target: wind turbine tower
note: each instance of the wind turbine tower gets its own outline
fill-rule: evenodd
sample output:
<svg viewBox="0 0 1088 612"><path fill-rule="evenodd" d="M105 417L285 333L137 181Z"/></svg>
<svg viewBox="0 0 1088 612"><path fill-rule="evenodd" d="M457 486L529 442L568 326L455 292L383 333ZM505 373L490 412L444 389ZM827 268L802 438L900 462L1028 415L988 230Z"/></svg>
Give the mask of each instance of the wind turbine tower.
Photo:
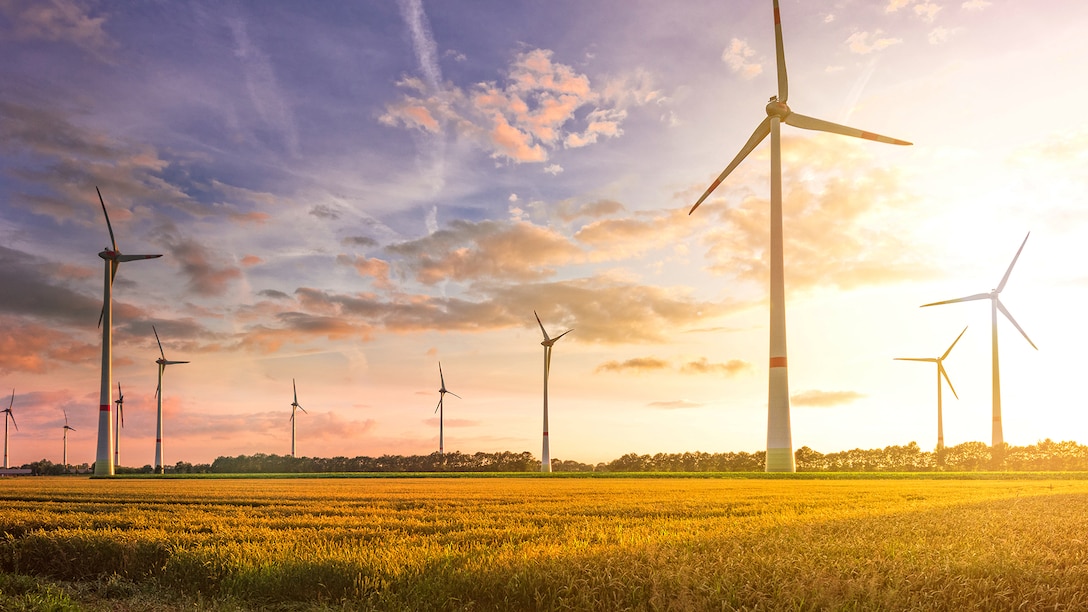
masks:
<svg viewBox="0 0 1088 612"><path fill-rule="evenodd" d="M99 324L102 329L102 347L99 426L94 473L96 477L113 476L115 472L113 457L114 446L111 413L112 340L111 336L112 324L112 286L120 263L161 257L161 254L145 255L124 255L119 251L100 190L96 187L111 239L111 245L97 255L105 262L103 307Z"/></svg>
<svg viewBox="0 0 1088 612"><path fill-rule="evenodd" d="M778 0L774 0L773 4L777 73L778 94L771 97L765 108L767 116L757 127L739 153L696 202L689 213L693 213L738 165L770 134L771 141L770 230L770 319L767 447L766 472L794 472L795 468L791 434L787 363L784 283L781 177L780 123L784 123L799 128L827 132L892 144L907 145L912 143L794 113L787 104L788 88L779 5Z"/></svg>
<svg viewBox="0 0 1088 612"><path fill-rule="evenodd" d="M114 400L114 404L116 404L116 414L114 420L114 461L115 467L120 466L119 451L120 442L119 444L120 429L123 428L123 395L120 383L118 381L118 399Z"/></svg>
<svg viewBox="0 0 1088 612"><path fill-rule="evenodd" d="M7 409L3 410L5 423L4 451L3 466L6 470L9 466L8 423L9 418L16 431L18 431L18 427L13 415L13 404L15 391L13 387L12 396Z"/></svg>
<svg viewBox="0 0 1088 612"><path fill-rule="evenodd" d="M295 421L296 410L302 410L303 414L307 411L297 402L297 387L294 379L292 379L294 395L294 399L291 405L292 409L292 413L290 418L291 424L291 456L296 457L296 419Z"/></svg>
<svg viewBox="0 0 1088 612"><path fill-rule="evenodd" d="M956 398L958 397L943 365L943 361L947 358L953 348L966 331L966 326L961 333L948 348L942 356L935 358L894 358L898 360L914 361L923 362L936 363L937 367L937 448L939 458L944 448L942 400L942 375Z"/></svg>
<svg viewBox="0 0 1088 612"><path fill-rule="evenodd" d="M69 426L66 411L64 411L65 424L63 428L63 453L62 457L65 473L69 471L67 456L67 437L68 431L76 431L75 429Z"/></svg>
<svg viewBox="0 0 1088 612"><path fill-rule="evenodd" d="M444 455L444 416L443 403L444 395L448 393L460 399L463 399L461 397L445 388L444 379L440 363L439 362L440 376L440 390L439 388L440 398L435 411L440 415L440 444L439 453Z"/></svg>
<svg viewBox="0 0 1088 612"><path fill-rule="evenodd" d="M544 373L543 396L543 434L541 468L541 472L551 472L549 438L548 411L548 385L552 350L554 343L574 329L570 329L551 339L543 326L538 314L534 310L534 315L543 334L543 340L541 344L544 348Z"/></svg>
<svg viewBox="0 0 1088 612"><path fill-rule="evenodd" d="M155 361L158 365L158 385L156 393L157 399L157 418L156 439L155 462L155 473L160 474L164 474L163 445L163 435L162 382L164 373L166 366L171 365L190 363L187 361L174 361L166 360L160 340L154 325L153 329L161 356Z"/></svg>
<svg viewBox="0 0 1088 612"><path fill-rule="evenodd" d="M1008 281L1010 274L1030 235L1030 231L1026 236L1002 279L996 288L987 293L980 293L960 298L925 304L921 307L926 307L961 302L989 299L991 303L992 339L992 446L995 460L999 460L999 455L1004 446L1001 410L1000 376L998 351L997 312L1001 312L1025 338L1033 348L1038 349L1001 302L999 296Z"/></svg>

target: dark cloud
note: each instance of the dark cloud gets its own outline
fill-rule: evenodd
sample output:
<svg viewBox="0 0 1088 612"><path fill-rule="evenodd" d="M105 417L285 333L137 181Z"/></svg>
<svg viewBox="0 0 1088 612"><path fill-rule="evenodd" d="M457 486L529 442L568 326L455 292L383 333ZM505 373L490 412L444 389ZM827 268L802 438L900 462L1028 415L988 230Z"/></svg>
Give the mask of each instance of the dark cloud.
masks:
<svg viewBox="0 0 1088 612"><path fill-rule="evenodd" d="M287 300L292 299L290 295L284 292L277 290L270 289L266 289L258 292L259 296L280 300Z"/></svg>
<svg viewBox="0 0 1088 612"><path fill-rule="evenodd" d="M365 236L351 236L341 239L341 244L345 246L351 246L365 248L374 247L378 245L378 243L375 239Z"/></svg>

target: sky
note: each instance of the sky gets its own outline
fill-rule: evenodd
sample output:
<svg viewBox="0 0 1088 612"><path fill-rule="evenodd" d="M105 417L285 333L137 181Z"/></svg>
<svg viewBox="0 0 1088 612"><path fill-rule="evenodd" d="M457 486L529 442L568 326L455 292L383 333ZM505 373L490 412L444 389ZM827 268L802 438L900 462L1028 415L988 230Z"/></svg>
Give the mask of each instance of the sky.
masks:
<svg viewBox="0 0 1088 612"><path fill-rule="evenodd" d="M549 393L551 457L596 464L629 453L762 451L767 439L769 145L765 142L689 217L688 209L749 138L776 89L772 3L752 0L670 3L636 0L521 2L127 2L0 0L0 391L14 390L10 461L60 460L66 413L69 463L93 462L97 437L104 248L110 240L94 187L100 187L122 253L162 253L161 259L123 263L114 285L114 380L125 393L120 465L140 466L154 462L156 327L167 359L191 362L167 367L163 384L165 464L210 462L218 456L289 453L292 379L298 386L298 454L307 456L427 454L438 450L439 362L449 391L444 410L446 452L541 451L543 349L534 309L552 335L574 329L554 346ZM991 291L1029 235L1001 297L1038 351L1004 317L998 321L1005 440L1016 446L1049 439L1088 442L1088 414L1081 385L1088 256L1088 129L1076 110L1087 107L1088 3L1064 1L1040 11L1013 0L783 2L781 14L792 110L915 143L902 147L786 127L782 129L786 302L793 446L825 452L903 444L936 445L936 366L895 357L939 357L966 326L968 330L944 363L959 399L944 388L944 442L991 441L990 315L986 301L920 308L921 304Z"/></svg>

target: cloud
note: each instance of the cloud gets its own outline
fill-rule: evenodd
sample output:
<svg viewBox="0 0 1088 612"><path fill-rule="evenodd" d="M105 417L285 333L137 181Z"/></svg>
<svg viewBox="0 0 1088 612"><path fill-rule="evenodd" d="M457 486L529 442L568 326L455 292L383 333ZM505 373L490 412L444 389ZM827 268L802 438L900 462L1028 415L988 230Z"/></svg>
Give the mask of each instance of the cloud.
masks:
<svg viewBox="0 0 1088 612"><path fill-rule="evenodd" d="M458 220L450 224L449 229L438 230L423 238L386 247L387 251L401 257L400 264L413 273L421 283L434 284L447 279L462 281L485 279L534 280L552 276L555 272L554 266L574 261L580 257L581 251L566 238L549 229L521 221L508 222L488 221L474 222Z"/></svg>
<svg viewBox="0 0 1088 612"><path fill-rule="evenodd" d="M616 361L609 361L600 365L595 368L595 373L608 372L621 372L630 371L641 372L667 369L671 365L665 360L649 357L637 358L629 359L622 362Z"/></svg>
<svg viewBox="0 0 1088 612"><path fill-rule="evenodd" d="M830 407L850 403L865 397L864 394L851 391L833 391L811 390L792 395L790 398L792 404L798 406L821 407Z"/></svg>
<svg viewBox="0 0 1088 612"><path fill-rule="evenodd" d="M0 98L0 149L15 153L10 159L25 160L26 167L9 170L11 176L35 185L34 191L21 193L15 190L9 202L39 215L47 215L61 223L80 222L97 227L102 226L101 211L93 187L99 186L111 213L114 230L131 215L123 205L139 202L173 205L195 214L211 214L212 207L195 204L184 192L159 177L170 165L146 145L121 142L96 131L79 126L49 102L14 103Z"/></svg>
<svg viewBox="0 0 1088 612"><path fill-rule="evenodd" d="M89 320L96 319L102 308L101 297L87 296L68 287L63 277L69 273L70 268L24 252L0 246L0 285L3 289L4 298L0 301L0 313L32 317L39 320L78 326L86 325Z"/></svg>
<svg viewBox="0 0 1088 612"><path fill-rule="evenodd" d="M845 138L790 137L783 142L783 183L791 186L784 201L785 259L790 286L794 289L827 286L850 288L931 277L939 272L916 251L898 230L897 212L909 209L910 193L894 169L873 166L861 145ZM710 208L717 217L704 239L711 270L763 286L769 274L768 238L769 206L767 199L741 193L731 206L712 204ZM756 161L749 172L764 174ZM812 176L827 177L817 182Z"/></svg>
<svg viewBox="0 0 1088 612"><path fill-rule="evenodd" d="M40 374L71 366L66 364L94 363L95 358L100 354L100 342L83 342L68 331L30 321L25 318L0 315L0 325L5 331L0 337L0 374L15 372L23 372Z"/></svg>
<svg viewBox="0 0 1088 612"><path fill-rule="evenodd" d="M266 289L258 292L258 295L264 297L281 300L287 300L292 299L290 295L284 292L276 290Z"/></svg>
<svg viewBox="0 0 1088 612"><path fill-rule="evenodd" d="M646 407L669 410L693 408L701 406L701 404L684 400L674 400L672 401L660 401L648 403Z"/></svg>
<svg viewBox="0 0 1088 612"><path fill-rule="evenodd" d="M553 176L556 176L564 171L561 165L552 163L544 167L544 172Z"/></svg>
<svg viewBox="0 0 1088 612"><path fill-rule="evenodd" d="M364 248L373 247L378 245L378 243L375 239L365 236L349 236L340 240L341 244L345 246L352 246Z"/></svg>
<svg viewBox="0 0 1088 612"><path fill-rule="evenodd" d="M240 260L240 264L244 267L250 267L258 265L264 263L263 259L257 256L253 255L246 255Z"/></svg>
<svg viewBox="0 0 1088 612"><path fill-rule="evenodd" d="M965 10L974 11L984 10L993 4L986 0L969 0L962 3L961 8Z"/></svg>
<svg viewBox="0 0 1088 612"><path fill-rule="evenodd" d="M902 39L883 36L883 31L879 29L871 33L860 31L850 35L845 42L852 53L863 55L882 50L893 45L901 43Z"/></svg>
<svg viewBox="0 0 1088 612"><path fill-rule="evenodd" d="M738 74L745 79L751 79L762 73L762 65L758 63L753 63L749 61L755 54L746 41L741 39L733 38L728 47L726 47L721 56L723 62L727 64L733 72Z"/></svg>
<svg viewBox="0 0 1088 612"><path fill-rule="evenodd" d="M493 158L520 163L542 163L548 161L550 152L563 147L584 147L605 138L619 138L630 107L647 104L659 97L648 76L640 73L608 82L603 88L593 89L589 77L568 65L554 61L552 50L532 49L518 54L508 66L504 80L479 83L463 89L445 83L440 92L436 86L406 76L396 84L405 92L400 99L388 104L378 121L390 127L400 126L439 135L448 126L457 136L482 148ZM562 168L552 163L547 169L554 174ZM633 84L633 89L624 89L615 83Z"/></svg>
<svg viewBox="0 0 1088 612"><path fill-rule="evenodd" d="M705 374L707 373L720 374L727 376L734 376L743 372L752 370L752 364L746 361L740 360L731 360L725 363L710 363L707 358L703 357L696 361L692 361L683 365L680 370L682 373L697 374Z"/></svg>
<svg viewBox="0 0 1088 612"><path fill-rule="evenodd" d="M274 128L284 141L287 152L294 156L298 155L299 145L298 136L291 110L279 86L272 61L254 42L249 35L247 22L240 18L231 18L226 21L234 39L234 55L239 61L250 102L259 117L266 126Z"/></svg>
<svg viewBox="0 0 1088 612"><path fill-rule="evenodd" d="M71 0L7 0L0 3L0 12L7 16L10 27L8 36L18 41L41 40L70 43L79 47L101 58L106 51L116 48L117 44L105 31L104 27L106 17L90 17L84 4Z"/></svg>
<svg viewBox="0 0 1088 612"><path fill-rule="evenodd" d="M564 201L560 203L556 209L558 217L564 221L569 222L582 217L594 218L600 218L624 211L625 207L618 201L607 199L602 199L584 203L579 205L571 201Z"/></svg>
<svg viewBox="0 0 1088 612"><path fill-rule="evenodd" d="M390 265L386 261L376 258L355 257L353 261L349 256L341 254L337 258L337 263L354 267L359 276L373 278L377 288L382 289L392 289L392 284L389 278Z"/></svg>
<svg viewBox="0 0 1088 612"><path fill-rule="evenodd" d="M162 240L169 252L171 262L179 262L183 274L188 278L187 287L198 295L207 297L223 295L232 283L242 278L242 269L232 263L225 263L226 258L217 254L214 250L194 239L181 237L169 232L165 232Z"/></svg>

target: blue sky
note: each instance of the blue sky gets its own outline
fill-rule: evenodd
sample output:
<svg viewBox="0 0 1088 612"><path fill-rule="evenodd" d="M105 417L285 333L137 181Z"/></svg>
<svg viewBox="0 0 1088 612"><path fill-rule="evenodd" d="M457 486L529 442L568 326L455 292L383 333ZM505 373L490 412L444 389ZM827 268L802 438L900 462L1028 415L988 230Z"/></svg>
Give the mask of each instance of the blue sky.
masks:
<svg viewBox="0 0 1088 612"><path fill-rule="evenodd" d="M763 104L775 91L771 3L548 2L154 3L0 1L0 231L5 293L0 299L0 381L14 388L19 431L10 437L14 463L58 457L64 410L77 431L68 440L75 462L93 461L98 396L102 264L96 254L109 242L94 187L101 188L123 253L164 253L163 259L123 264L115 285L115 379L126 389L122 465L142 465L152 460L157 326L169 358L192 361L169 369L165 380L166 462L289 450L290 379L299 381L299 453L326 456L436 451L437 363L441 359L448 387L465 398L446 402L446 450L540 450L540 340L533 309L551 330L576 329L554 349L551 399L552 457L594 462L633 452L761 450L766 427L768 149L760 147L692 217L686 211L764 118ZM1040 12L1009 2L785 2L781 6L792 106L797 112L912 141L907 149L790 129L783 130L787 305L795 445L826 451L909 443L935 445L935 400L930 367L891 358L937 356L966 324L970 328L946 364L961 400L945 395L946 443L989 439L989 315L980 303L919 310L921 304L995 287L1027 231L1032 233L1002 298L1040 350L1035 352L1006 320L999 323L1007 441L1024 445L1043 438L1088 440L1076 365L1085 336L1077 305L1085 298L1084 127L1076 113L1088 96L1081 79L1088 8L1070 1Z"/></svg>

